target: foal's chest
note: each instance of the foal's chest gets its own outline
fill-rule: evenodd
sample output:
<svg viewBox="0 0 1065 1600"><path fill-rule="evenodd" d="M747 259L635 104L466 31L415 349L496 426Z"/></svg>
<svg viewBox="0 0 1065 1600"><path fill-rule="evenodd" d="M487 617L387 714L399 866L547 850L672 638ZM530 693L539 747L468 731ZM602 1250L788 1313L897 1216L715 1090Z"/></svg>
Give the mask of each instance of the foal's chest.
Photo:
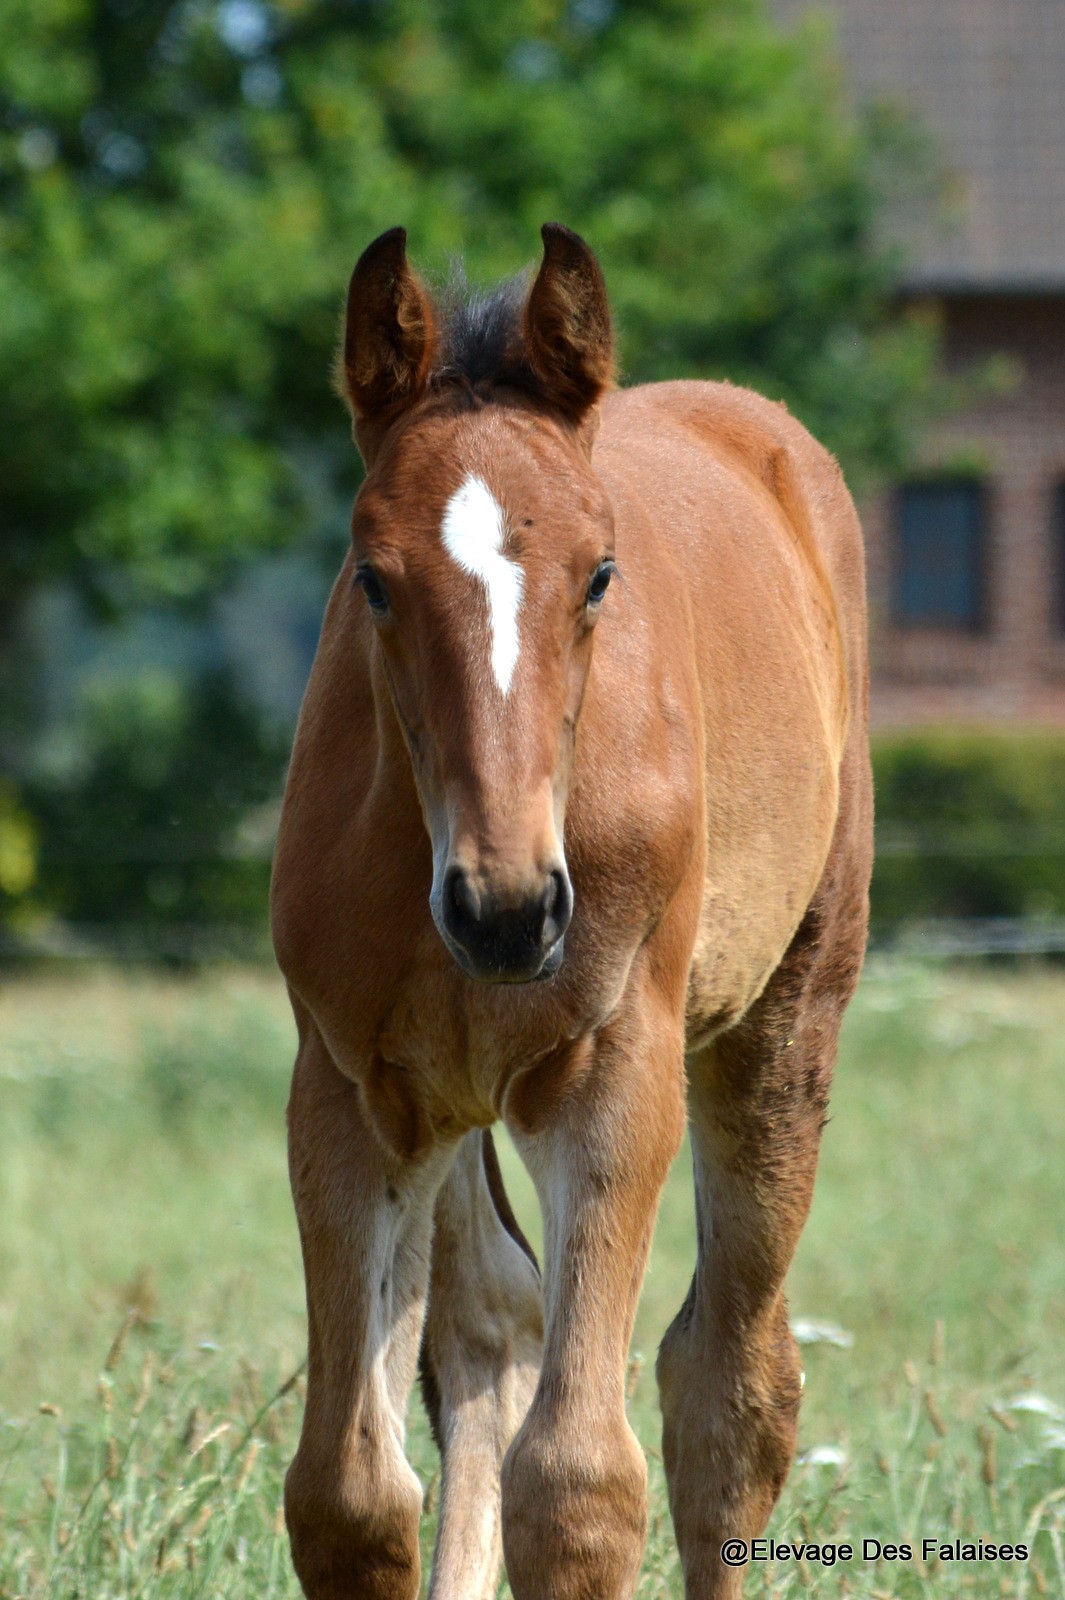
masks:
<svg viewBox="0 0 1065 1600"><path fill-rule="evenodd" d="M630 959L619 951L606 968L581 979L579 951L558 977L538 985L477 986L442 966L416 970L377 1016L372 1034L357 1051L363 1062L373 1059L401 1075L437 1131L444 1134L491 1123L506 1114L508 1097L517 1080L532 1082L538 1075L565 1075L568 1061L579 1059L581 1044L607 1019L622 998Z"/></svg>

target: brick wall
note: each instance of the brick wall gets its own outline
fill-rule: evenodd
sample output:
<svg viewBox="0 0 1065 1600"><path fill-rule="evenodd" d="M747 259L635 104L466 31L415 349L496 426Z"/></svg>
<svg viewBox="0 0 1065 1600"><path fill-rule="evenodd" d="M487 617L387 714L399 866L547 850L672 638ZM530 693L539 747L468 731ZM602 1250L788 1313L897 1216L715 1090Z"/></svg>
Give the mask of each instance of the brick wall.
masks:
<svg viewBox="0 0 1065 1600"><path fill-rule="evenodd" d="M1015 376L1008 392L990 396L932 429L923 446L924 463L931 469L978 465L987 490L986 624L980 632L897 625L890 613L895 504L891 490L862 508L868 554L872 631L872 715L877 726L933 721L1037 723L1065 727L1065 631L1058 601L1062 591L1056 498L1065 479L1065 296L966 295L942 299L948 368L958 372L989 356L1007 357Z"/></svg>

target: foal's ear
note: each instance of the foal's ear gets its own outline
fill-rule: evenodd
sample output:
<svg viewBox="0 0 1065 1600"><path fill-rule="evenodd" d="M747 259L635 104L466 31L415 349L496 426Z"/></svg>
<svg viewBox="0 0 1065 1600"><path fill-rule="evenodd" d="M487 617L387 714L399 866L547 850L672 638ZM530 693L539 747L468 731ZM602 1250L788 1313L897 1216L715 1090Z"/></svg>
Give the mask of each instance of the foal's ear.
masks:
<svg viewBox="0 0 1065 1600"><path fill-rule="evenodd" d="M343 341L337 373L338 385L354 414L357 437L365 455L364 426L371 440L381 424L387 425L399 409L415 401L425 385L434 354L435 334L431 302L406 260L406 230L397 226L380 235L363 253L354 268L347 295Z"/></svg>
<svg viewBox="0 0 1065 1600"><path fill-rule="evenodd" d="M541 230L545 253L524 309L523 338L526 358L542 386L547 399L578 421L614 380L613 343L609 305L604 278L595 256L583 239L559 223L546 223Z"/></svg>

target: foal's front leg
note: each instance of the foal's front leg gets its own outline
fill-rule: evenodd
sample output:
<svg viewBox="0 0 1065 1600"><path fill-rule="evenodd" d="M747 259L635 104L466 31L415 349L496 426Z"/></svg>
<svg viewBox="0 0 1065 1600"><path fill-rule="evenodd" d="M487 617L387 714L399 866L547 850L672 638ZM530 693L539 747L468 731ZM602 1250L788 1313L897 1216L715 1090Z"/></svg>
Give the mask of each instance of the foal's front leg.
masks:
<svg viewBox="0 0 1065 1600"><path fill-rule="evenodd" d="M637 1583L646 1531L646 1462L626 1419L624 1385L629 1341L660 1191L684 1131L683 1041L677 1017L655 993L645 993L627 1007L625 1016L574 1051L579 1081L559 1084L556 1108L536 1131L535 1083L530 1082L526 1117L507 1109L513 1135L535 1181L544 1213L546 1330L542 1371L533 1405L507 1456L503 1473L503 1538L508 1577L516 1600L625 1600Z"/></svg>
<svg viewBox="0 0 1065 1600"><path fill-rule="evenodd" d="M501 1560L500 1470L507 1450L528 1409L539 1374L543 1326L543 1301L538 1271L507 1203L490 1135L475 1130L467 1134L437 1199L430 1294L422 1351L423 1386L442 1460L442 1491L430 1600L495 1600Z"/></svg>
<svg viewBox="0 0 1065 1600"><path fill-rule="evenodd" d="M309 1600L415 1600L420 1582L418 1527L422 1503L421 1484L403 1454L406 1407L415 1372L427 1288L433 1203L454 1148L432 1150L415 1163L390 1157L368 1123L358 1089L338 1071L316 1032L308 1025L298 1055L289 1108L290 1169L306 1273L309 1347L307 1400L300 1445L285 1482L285 1507L294 1565Z"/></svg>

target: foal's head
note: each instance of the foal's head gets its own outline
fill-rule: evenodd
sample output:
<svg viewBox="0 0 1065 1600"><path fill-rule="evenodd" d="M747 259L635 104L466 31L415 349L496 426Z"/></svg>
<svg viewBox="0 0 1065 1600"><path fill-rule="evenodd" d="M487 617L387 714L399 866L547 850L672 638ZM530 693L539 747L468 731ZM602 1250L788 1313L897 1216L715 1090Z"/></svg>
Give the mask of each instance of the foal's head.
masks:
<svg viewBox="0 0 1065 1600"><path fill-rule="evenodd" d="M368 472L352 517L357 596L372 616L381 664L408 749L435 859L430 906L437 928L464 972L477 980L522 982L556 973L574 903L562 838L575 732L589 670L593 631L614 569L612 514L590 460L598 400L612 374L610 318L602 272L584 241L558 225L546 225L543 260L531 288L510 284L490 297L438 311L407 265L404 232L396 228L373 242L355 267L348 296L340 375Z"/></svg>

